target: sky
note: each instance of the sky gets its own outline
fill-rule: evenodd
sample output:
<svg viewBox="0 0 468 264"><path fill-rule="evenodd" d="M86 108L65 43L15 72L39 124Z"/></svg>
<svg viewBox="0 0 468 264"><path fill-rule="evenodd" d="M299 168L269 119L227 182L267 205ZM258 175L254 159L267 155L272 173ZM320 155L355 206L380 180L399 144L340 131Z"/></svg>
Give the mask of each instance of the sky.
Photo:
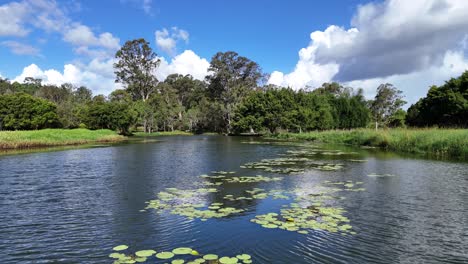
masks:
<svg viewBox="0 0 468 264"><path fill-rule="evenodd" d="M337 81L345 85L363 89L367 98L373 97L379 84L391 83L404 92L407 102L413 103L424 96L431 85L441 85L446 80L458 76L468 68L468 0L383 0L379 1L333 0L325 1L281 0L205 0L201 1L185 0L24 0L8 1L0 0L0 76L14 81L23 82L25 77L42 78L44 83L57 84L68 83L87 86L96 94L108 94L122 86L114 81L113 65L115 53L125 41L144 37L162 60L156 75L160 81L172 73L190 74L199 80L207 76L210 58L218 51L234 51L258 63L269 76L268 83L300 89L306 87L316 88L325 82Z"/></svg>

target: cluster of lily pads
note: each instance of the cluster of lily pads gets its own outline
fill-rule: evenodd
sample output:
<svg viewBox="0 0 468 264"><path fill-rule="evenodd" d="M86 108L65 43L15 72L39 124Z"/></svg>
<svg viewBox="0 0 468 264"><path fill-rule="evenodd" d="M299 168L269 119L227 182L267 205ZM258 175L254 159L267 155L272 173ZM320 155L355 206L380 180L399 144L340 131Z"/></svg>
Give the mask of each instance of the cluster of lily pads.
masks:
<svg viewBox="0 0 468 264"><path fill-rule="evenodd" d="M294 142L257 142L244 142L248 144L258 144L285 145L299 147L299 149L288 150L286 153L278 154L282 157L270 159L264 159L260 161L247 163L241 166L241 168L258 169L268 172L287 174L296 174L304 172L307 169L314 169L324 171L335 171L343 168L344 164L317 161L317 156L326 156L330 157L335 156L346 156L359 154L355 152L347 152L339 150L324 150L314 145ZM348 161L357 162L364 162L367 160L352 159L348 159Z"/></svg>
<svg viewBox="0 0 468 264"><path fill-rule="evenodd" d="M324 171L334 171L339 170L343 168L343 164L313 161L307 158L302 157L297 157L295 158L284 158L264 159L258 162L253 162L247 163L241 166L241 168L260 169L269 172L285 174L291 174L300 173L304 172L306 168L310 168L319 170Z"/></svg>
<svg viewBox="0 0 468 264"><path fill-rule="evenodd" d="M272 229L280 229L288 231L297 232L301 234L308 234L310 230L320 230L330 232L339 232L343 234L356 234L352 230L352 226L349 224L350 220L344 215L345 211L343 208L332 206L333 202L341 198L332 194L342 191L361 191L365 189L361 188L352 188L358 185L364 184L361 182L349 182L326 182L326 184L334 187L319 186L313 190L298 189L291 191L296 194L295 202L281 209L279 213L272 212L266 214L258 215L250 221L260 225L265 228Z"/></svg>
<svg viewBox="0 0 468 264"><path fill-rule="evenodd" d="M167 188L166 190L158 194L158 199L147 201L148 205L146 206L145 211L149 209L154 209L159 212L168 211L173 214L184 216L190 219L198 218L204 221L210 218L220 218L239 213L245 210L231 207L222 207L224 203L217 203L207 204L201 201L201 195L212 192L217 192L217 188L201 188L194 190L182 190L175 188Z"/></svg>
<svg viewBox="0 0 468 264"><path fill-rule="evenodd" d="M259 224L263 227L272 229L277 228L289 231L293 231L302 234L308 234L310 229L317 230L322 230L330 232L353 232L349 230L353 227L347 223L351 220L344 216L343 217L344 210L340 208L321 206L316 206L312 205L307 207L301 207L297 204L293 203L290 207L281 209L280 214L276 213L270 213L262 215L257 215L256 218L251 220L253 222Z"/></svg>
<svg viewBox="0 0 468 264"><path fill-rule="evenodd" d="M251 255L245 254L239 254L234 257L224 256L220 257L214 254L207 254L201 255L198 251L185 247L176 248L171 251L163 251L158 253L156 250L140 250L133 253L123 254L125 253L120 253L128 249L128 245L120 245L113 248L114 252L109 255L110 258L114 259L114 264L124 264L139 263L154 259L153 256L157 259L168 261L170 260L172 264L181 264L185 263L190 264L198 264L202 263L215 264L230 264L243 263L247 264L252 263Z"/></svg>

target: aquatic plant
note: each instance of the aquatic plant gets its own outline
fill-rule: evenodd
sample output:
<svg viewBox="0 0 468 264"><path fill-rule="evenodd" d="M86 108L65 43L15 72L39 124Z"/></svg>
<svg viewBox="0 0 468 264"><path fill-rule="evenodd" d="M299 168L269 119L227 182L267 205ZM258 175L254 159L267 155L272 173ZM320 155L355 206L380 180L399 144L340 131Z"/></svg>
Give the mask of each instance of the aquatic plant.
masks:
<svg viewBox="0 0 468 264"><path fill-rule="evenodd" d="M252 262L251 256L247 254L239 254L234 257L228 256L224 256L220 257L214 254L207 254L201 255L197 251L187 247L179 247L181 248L176 248L171 251L163 251L158 253L154 250L140 250L133 253L126 253L128 254L114 252L109 255L110 258L114 259L114 264L127 264L145 262L151 260L152 255L157 259L169 261L170 259L172 264L181 264L185 263L190 264L208 263L213 264L232 264L241 262L247 264ZM129 248L122 249L122 246L117 246L112 249L116 252L116 247L120 251L125 250ZM178 259L172 259L176 257Z"/></svg>

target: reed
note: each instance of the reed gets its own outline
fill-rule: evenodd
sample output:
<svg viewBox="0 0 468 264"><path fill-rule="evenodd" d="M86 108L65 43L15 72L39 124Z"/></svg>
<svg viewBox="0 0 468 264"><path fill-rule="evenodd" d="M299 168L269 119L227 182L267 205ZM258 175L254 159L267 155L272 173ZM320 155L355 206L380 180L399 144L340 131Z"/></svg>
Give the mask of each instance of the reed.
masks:
<svg viewBox="0 0 468 264"><path fill-rule="evenodd" d="M333 130L317 132L299 133L301 134L291 133L282 133L271 137L278 139L318 141L328 143L335 143L356 145L378 147L388 150L436 156L452 157L465 160L468 160L468 129L447 129L427 128L425 129L384 129L376 131L371 129L339 130Z"/></svg>
<svg viewBox="0 0 468 264"><path fill-rule="evenodd" d="M21 131L0 131L0 149L18 149L31 148L55 146L76 145L80 144L110 142L117 142L125 140L126 137L119 135L115 132L110 130L99 130L77 129L45 129L41 130Z"/></svg>

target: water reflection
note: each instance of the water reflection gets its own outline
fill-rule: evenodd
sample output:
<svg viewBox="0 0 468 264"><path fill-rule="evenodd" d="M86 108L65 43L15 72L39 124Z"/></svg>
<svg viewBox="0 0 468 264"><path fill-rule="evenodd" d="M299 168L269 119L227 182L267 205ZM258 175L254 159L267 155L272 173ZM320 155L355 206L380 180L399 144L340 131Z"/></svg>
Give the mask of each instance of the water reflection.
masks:
<svg viewBox="0 0 468 264"><path fill-rule="evenodd" d="M254 143L260 139L210 136L189 137L158 137L158 142L150 141L143 144L124 144L103 148L79 149L17 155L0 156L0 219L0 249L5 255L3 263L33 263L58 262L101 263L110 261L107 256L114 245L125 244L136 250L153 248L159 251L185 246L195 248L201 252L228 255L238 252L251 254L256 263L389 263L397 262L428 263L434 262L463 263L468 262L468 231L465 226L468 219L468 164L462 163L415 159L378 151L340 146L341 151L358 153L353 155L333 156L317 155L314 160L344 164L342 170L322 171L311 168L300 174L280 175L260 170L239 168L245 163L280 157L289 150L298 150L300 146L249 144L240 143L247 140ZM346 199L333 201L335 206L344 208L357 235L345 235L315 230L306 235L277 229L269 230L249 221L257 215L277 212L292 201L269 197L264 199L226 201L225 196L230 194L236 197L247 195L246 190L261 188L267 191L278 189L298 194L298 190L312 190L326 181L339 182L361 182L366 191L339 193ZM227 206L246 209L242 213L230 215L225 218L202 221L168 213L140 212L146 206L145 202L155 198L157 194L167 188L196 189L204 182L215 183L214 179L202 179L200 175L219 170L236 172L236 176L252 176L260 174L266 177L285 177L281 182L225 183L217 187L218 191L199 196L205 204L223 203ZM371 173L394 174L394 177L368 177ZM352 162L353 158L368 160L365 162ZM321 146L333 151L337 146Z"/></svg>

